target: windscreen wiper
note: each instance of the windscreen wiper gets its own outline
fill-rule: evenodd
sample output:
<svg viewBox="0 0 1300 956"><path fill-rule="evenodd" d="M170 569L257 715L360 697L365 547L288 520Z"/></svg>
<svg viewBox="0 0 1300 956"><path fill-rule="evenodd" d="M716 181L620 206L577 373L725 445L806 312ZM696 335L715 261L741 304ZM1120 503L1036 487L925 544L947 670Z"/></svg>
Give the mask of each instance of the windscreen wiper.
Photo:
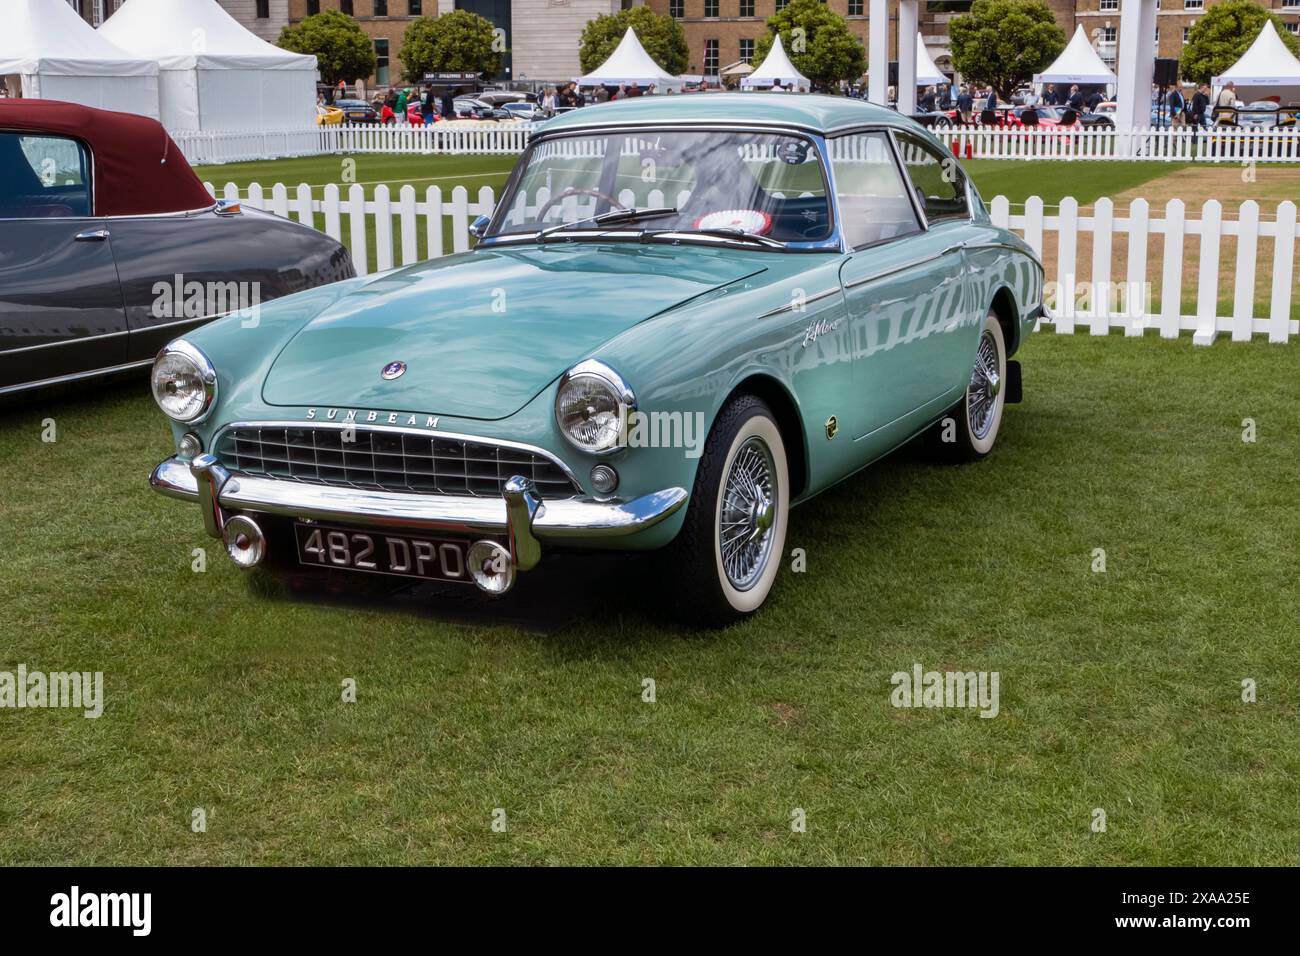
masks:
<svg viewBox="0 0 1300 956"><path fill-rule="evenodd" d="M544 242L547 237L559 232L573 229L585 225L601 225L628 222L644 219L661 217L676 214L678 210L674 207L647 207L645 208L621 209L611 210L604 213L571 222L561 223L538 232L535 237L538 242Z"/></svg>
<svg viewBox="0 0 1300 956"><path fill-rule="evenodd" d="M648 235L665 234L698 234L751 242L770 248L785 248L785 243L760 234L751 232L735 227L706 227L704 228L676 229L666 230L656 233L648 233Z"/></svg>

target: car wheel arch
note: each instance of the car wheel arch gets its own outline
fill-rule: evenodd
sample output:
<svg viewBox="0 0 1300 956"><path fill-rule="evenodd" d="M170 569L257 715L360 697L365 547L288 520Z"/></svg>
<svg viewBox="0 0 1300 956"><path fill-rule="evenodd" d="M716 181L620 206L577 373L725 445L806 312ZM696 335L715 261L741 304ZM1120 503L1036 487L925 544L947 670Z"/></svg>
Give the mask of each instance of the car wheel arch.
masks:
<svg viewBox="0 0 1300 956"><path fill-rule="evenodd" d="M992 312L996 315L1003 330L1008 357L1016 353L1020 345L1020 314L1014 293L1008 285L1002 284L995 289L985 313Z"/></svg>
<svg viewBox="0 0 1300 956"><path fill-rule="evenodd" d="M807 437L798 403L790 389L781 380L762 372L751 372L745 375L721 398L713 418L738 395L749 394L761 399L773 412L787 452L787 464L790 480L790 500L794 500L807 489L809 475Z"/></svg>

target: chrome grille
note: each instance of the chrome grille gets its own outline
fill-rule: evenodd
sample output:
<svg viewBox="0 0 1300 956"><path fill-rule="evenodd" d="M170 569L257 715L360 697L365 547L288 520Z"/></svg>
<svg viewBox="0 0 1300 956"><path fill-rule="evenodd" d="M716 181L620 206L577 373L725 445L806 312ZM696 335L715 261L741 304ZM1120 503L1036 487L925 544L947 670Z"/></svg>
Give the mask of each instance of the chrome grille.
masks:
<svg viewBox="0 0 1300 956"><path fill-rule="evenodd" d="M230 472L313 483L426 494L500 496L506 481L516 474L532 479L543 497L569 498L581 492L559 464L544 455L487 441L356 427L349 430L353 440L345 442L344 428L235 426L219 434L213 453Z"/></svg>

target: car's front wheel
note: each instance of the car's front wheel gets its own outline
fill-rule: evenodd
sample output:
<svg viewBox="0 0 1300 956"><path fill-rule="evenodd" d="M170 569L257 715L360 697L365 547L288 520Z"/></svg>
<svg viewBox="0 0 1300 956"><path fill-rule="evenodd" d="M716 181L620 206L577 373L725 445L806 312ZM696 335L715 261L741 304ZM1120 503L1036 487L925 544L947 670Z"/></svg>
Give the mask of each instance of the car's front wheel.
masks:
<svg viewBox="0 0 1300 956"><path fill-rule="evenodd" d="M997 438L1006 398L1007 356L1005 337L1001 323L995 313L988 312L979 338L969 381L963 399L933 428L937 446L946 457L961 461L977 460L989 454Z"/></svg>
<svg viewBox="0 0 1300 956"><path fill-rule="evenodd" d="M789 473L783 439L770 408L757 397L743 394L730 401L717 418L701 456L685 521L670 553L671 570L677 579L680 609L690 620L720 626L751 614L763 604L771 590L781 564L789 509Z"/></svg>

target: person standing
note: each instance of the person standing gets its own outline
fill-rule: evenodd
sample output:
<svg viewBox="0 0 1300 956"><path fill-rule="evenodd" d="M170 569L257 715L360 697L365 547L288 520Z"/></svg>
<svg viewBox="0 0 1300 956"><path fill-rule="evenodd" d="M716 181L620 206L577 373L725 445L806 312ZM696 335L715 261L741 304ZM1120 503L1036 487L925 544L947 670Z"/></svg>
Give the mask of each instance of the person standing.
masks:
<svg viewBox="0 0 1300 956"><path fill-rule="evenodd" d="M397 122L401 124L406 122L406 113L408 100L407 91L404 89L397 93L395 104L393 108L397 118Z"/></svg>
<svg viewBox="0 0 1300 956"><path fill-rule="evenodd" d="M456 119L455 112L453 90L449 87L445 88L441 99L440 110L443 120L452 120Z"/></svg>
<svg viewBox="0 0 1300 956"><path fill-rule="evenodd" d="M965 125L970 125L972 121L974 100L968 87L963 85L957 98L957 107L961 122Z"/></svg>
<svg viewBox="0 0 1300 956"><path fill-rule="evenodd" d="M1166 100L1171 126L1185 126L1185 113L1186 103L1182 93L1177 84L1171 84L1168 89Z"/></svg>
<svg viewBox="0 0 1300 956"><path fill-rule="evenodd" d="M1230 111L1235 110L1237 100L1234 82L1228 81L1220 91L1215 105L1216 119L1220 119L1230 115Z"/></svg>
<svg viewBox="0 0 1300 956"><path fill-rule="evenodd" d="M434 94L432 85L426 85L421 101L421 111L423 118L425 127L432 125L433 121L433 116L435 111Z"/></svg>
<svg viewBox="0 0 1300 956"><path fill-rule="evenodd" d="M1206 84L1200 84L1193 96L1189 110L1191 120L1195 127L1200 128L1205 125L1205 115L1210 103L1210 87Z"/></svg>
<svg viewBox="0 0 1300 956"><path fill-rule="evenodd" d="M991 86L988 90L988 94L985 103L985 108L989 110L996 110L998 101L996 92Z"/></svg>

